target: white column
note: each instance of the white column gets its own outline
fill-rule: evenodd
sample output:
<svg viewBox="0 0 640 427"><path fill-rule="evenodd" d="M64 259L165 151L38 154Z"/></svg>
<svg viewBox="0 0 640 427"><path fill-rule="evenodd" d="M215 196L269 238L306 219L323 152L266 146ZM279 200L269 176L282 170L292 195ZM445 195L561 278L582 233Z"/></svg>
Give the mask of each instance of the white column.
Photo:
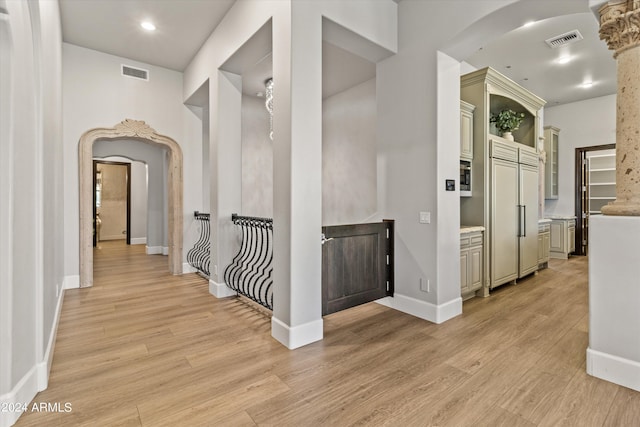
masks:
<svg viewBox="0 0 640 427"><path fill-rule="evenodd" d="M296 348L323 338L323 323L321 313L321 258L322 166L322 44L321 15L305 2L291 2L290 16L281 15L274 17L273 52L274 74L274 306L272 322L272 335L290 349Z"/></svg>

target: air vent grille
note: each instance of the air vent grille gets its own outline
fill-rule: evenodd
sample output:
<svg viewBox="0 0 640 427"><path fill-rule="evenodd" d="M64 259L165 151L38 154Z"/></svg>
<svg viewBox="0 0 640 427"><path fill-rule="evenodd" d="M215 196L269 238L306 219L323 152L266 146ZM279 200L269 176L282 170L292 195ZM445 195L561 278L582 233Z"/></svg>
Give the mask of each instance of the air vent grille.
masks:
<svg viewBox="0 0 640 427"><path fill-rule="evenodd" d="M584 39L581 33L577 30L572 30L572 31L550 38L545 41L549 47L554 48L558 48L558 47L574 43Z"/></svg>
<svg viewBox="0 0 640 427"><path fill-rule="evenodd" d="M147 81L149 80L149 74L148 70L140 69L125 65L122 65L122 75Z"/></svg>

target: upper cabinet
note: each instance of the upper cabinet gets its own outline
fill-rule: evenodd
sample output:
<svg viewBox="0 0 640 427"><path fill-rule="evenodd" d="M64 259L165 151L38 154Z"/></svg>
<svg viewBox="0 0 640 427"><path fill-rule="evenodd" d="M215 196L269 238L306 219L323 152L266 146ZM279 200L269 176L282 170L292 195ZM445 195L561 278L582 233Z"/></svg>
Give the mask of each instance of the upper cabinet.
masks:
<svg viewBox="0 0 640 427"><path fill-rule="evenodd" d="M547 158L545 169L545 199L558 199L558 151L559 135L560 129L552 126L546 126L544 129L544 145Z"/></svg>
<svg viewBox="0 0 640 427"><path fill-rule="evenodd" d="M460 151L460 155L461 159L469 160L473 160L473 121L475 106L464 101L460 101L460 128L461 132Z"/></svg>
<svg viewBox="0 0 640 427"><path fill-rule="evenodd" d="M474 142L478 143L479 138L486 139L491 135L509 138L491 122L492 115L498 115L501 111L510 110L523 117L517 129L513 130L512 135L515 142L534 148L537 152L537 135L539 112L544 105L545 101L492 68L489 67L461 76L461 100L476 106L474 113L474 127Z"/></svg>

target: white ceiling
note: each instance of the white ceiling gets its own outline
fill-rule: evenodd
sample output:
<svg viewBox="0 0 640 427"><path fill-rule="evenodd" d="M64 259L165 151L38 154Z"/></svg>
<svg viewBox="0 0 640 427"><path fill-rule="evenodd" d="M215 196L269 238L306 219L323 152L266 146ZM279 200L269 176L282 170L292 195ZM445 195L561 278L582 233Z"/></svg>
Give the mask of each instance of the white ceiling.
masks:
<svg viewBox="0 0 640 427"><path fill-rule="evenodd" d="M60 0L64 41L73 44L142 62L180 71L184 70L190 61L236 0ZM521 27L494 40L467 58L459 58L478 68L491 66L546 100L550 106L616 93L616 65L605 43L598 38L598 24L593 13L579 13L540 21L529 27ZM372 78L375 74L374 63L325 42L323 46L323 96L327 96ZM263 89L264 80L271 75L271 56L260 57L253 68L245 68L243 79L245 93L253 95ZM568 46L564 49L575 59L562 66L556 63L561 50L548 48L543 40L578 28L585 39ZM151 34L140 29L139 22L144 19L153 19L158 29ZM589 76L594 84L590 90L579 86Z"/></svg>
<svg viewBox="0 0 640 427"><path fill-rule="evenodd" d="M521 27L506 34L488 44L465 60L476 68L492 67L547 101L547 107L616 93L616 63L605 42L599 39L598 30L598 23L593 13L587 12L551 18L537 22L527 27ZM553 50L546 44L545 40L577 29L585 39ZM569 63L563 65L558 63L558 57L568 55L572 58ZM594 85L590 88L580 87L584 80L591 80Z"/></svg>
<svg viewBox="0 0 640 427"><path fill-rule="evenodd" d="M69 43L142 62L182 72L236 0L69 0L60 0L63 40ZM141 20L151 20L158 29L150 33L141 29L140 24Z"/></svg>

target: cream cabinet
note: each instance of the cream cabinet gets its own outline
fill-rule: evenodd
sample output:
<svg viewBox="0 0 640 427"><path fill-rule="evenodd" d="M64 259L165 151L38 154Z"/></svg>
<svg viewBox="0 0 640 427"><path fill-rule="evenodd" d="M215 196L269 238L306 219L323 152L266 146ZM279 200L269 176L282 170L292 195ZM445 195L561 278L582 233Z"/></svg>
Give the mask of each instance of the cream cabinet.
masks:
<svg viewBox="0 0 640 427"><path fill-rule="evenodd" d="M460 101L460 159L473 160L473 118L475 106L464 101Z"/></svg>
<svg viewBox="0 0 640 427"><path fill-rule="evenodd" d="M534 272L538 269L538 235L539 173L538 168L539 156L538 147L541 111L545 101L492 68L484 68L461 76L461 100L476 107L473 113L473 159L471 163L471 181L473 185L473 195L460 199L460 216L462 224L477 224L485 227L484 264L485 279L483 288L479 295L488 296L491 289ZM524 118L518 129L510 135L501 134L490 119L504 110L511 110L523 114Z"/></svg>
<svg viewBox="0 0 640 427"><path fill-rule="evenodd" d="M553 218L550 227L550 258L567 259L571 253L575 252L575 216L569 217L559 217Z"/></svg>
<svg viewBox="0 0 640 427"><path fill-rule="evenodd" d="M547 158L545 166L545 199L558 199L558 168L559 155L558 146L560 129L552 126L546 126L544 129L544 145Z"/></svg>
<svg viewBox="0 0 640 427"><path fill-rule="evenodd" d="M473 297L476 291L482 287L484 279L483 256L483 252L484 240L483 231L474 231L470 232L462 232L460 236L460 264L461 286L461 295L463 299L467 299Z"/></svg>
<svg viewBox="0 0 640 427"><path fill-rule="evenodd" d="M546 268L548 264L550 257L550 221L544 220L540 220L538 227L538 264L539 268Z"/></svg>

